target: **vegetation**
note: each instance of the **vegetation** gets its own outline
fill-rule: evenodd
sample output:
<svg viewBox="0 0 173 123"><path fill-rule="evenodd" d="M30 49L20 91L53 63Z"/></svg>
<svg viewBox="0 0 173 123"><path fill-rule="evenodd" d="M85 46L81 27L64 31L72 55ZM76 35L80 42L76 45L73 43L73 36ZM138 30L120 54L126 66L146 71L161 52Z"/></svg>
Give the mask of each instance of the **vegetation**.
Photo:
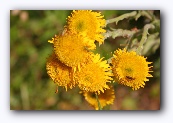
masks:
<svg viewBox="0 0 173 123"><path fill-rule="evenodd" d="M10 109L13 110L93 110L94 108L89 105L85 100L83 96L79 93L79 89L76 87L71 90L66 91L64 88L59 88L58 93L55 93L56 89L56 85L54 83L49 77L46 70L46 62L48 57L53 51L52 44L47 42L56 34L62 33L64 26L66 23L66 18L70 15L71 11L61 10L12 10L10 13ZM147 61L152 61L153 71L151 74L154 76L146 83L145 88L141 88L138 90L134 91L130 88L126 86L120 85L116 83L114 85L116 99L113 105L106 106L104 109L115 110L156 110L160 109L160 21L160 11L150 11L148 15L147 11L137 11L136 15L121 19L121 18L115 23L111 23L107 26L107 30L114 30L116 35L109 36L110 33L108 33L108 38L105 40L104 45L99 46L97 42L97 48L94 53L100 53L101 57L105 57L105 59L109 59L114 51L119 48L123 48L128 41L131 36L123 34L129 34L133 35L133 30L138 30L141 32L145 32L145 25L149 23L155 25L154 29L148 32L152 34L147 36L147 42L141 54L147 57ZM108 11L100 11L106 20L130 13L134 14L133 11L122 11L110 10ZM137 35L135 39L133 36L133 43L141 39L142 35ZM144 33L140 33L144 35ZM122 33L120 32L125 31Z"/></svg>

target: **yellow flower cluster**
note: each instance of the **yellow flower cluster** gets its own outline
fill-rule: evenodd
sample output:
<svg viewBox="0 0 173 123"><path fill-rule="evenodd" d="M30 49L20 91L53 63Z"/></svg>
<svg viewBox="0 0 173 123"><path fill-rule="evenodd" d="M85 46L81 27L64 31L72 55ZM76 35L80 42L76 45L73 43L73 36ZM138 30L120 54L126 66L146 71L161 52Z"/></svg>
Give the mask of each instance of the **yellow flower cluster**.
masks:
<svg viewBox="0 0 173 123"><path fill-rule="evenodd" d="M73 10L72 14L67 19L67 25L64 26L64 31L60 34L47 41L53 44L53 52L48 59L46 65L47 72L50 77L58 86L62 86L67 90L68 88L72 89L73 87L78 86L82 92L87 102L93 106L97 110L99 109L98 104L98 100L96 100L95 95L98 95L98 99L100 100L100 105L102 109L105 106L113 103L115 98L114 90L113 86L108 85L112 80L119 83L131 87L134 91L144 86L146 81L150 80L146 78L153 76L148 72L153 72L149 69L153 66L147 66L152 63L147 61L143 56L138 55L133 51L129 52L125 49L119 49L115 51L111 60L112 67L106 61L102 59L99 54L94 54L92 51L96 49L95 41L102 45L104 41L103 33L107 32L104 28L107 21L103 17L99 12L94 12L91 10Z"/></svg>
<svg viewBox="0 0 173 123"><path fill-rule="evenodd" d="M90 10L74 10L71 15L67 19L67 25L64 26L64 30L61 34L57 35L47 42L52 43L54 48L52 55L48 59L46 65L47 72L50 77L58 86L63 86L66 90L69 88L71 89L77 85L83 92L84 96L88 93L98 94L101 98L105 91L105 94L109 95L108 92L111 95L114 95L114 91L108 91L111 88L106 84L111 82L113 74L110 72L111 68L107 62L108 61L101 59L99 54L94 54L92 51L96 48L95 41L98 41L100 45L104 42L104 38L102 33L107 32L103 28L106 22L103 18L99 12L94 12ZM109 102L103 101L102 107L108 104L112 104L115 97L111 96ZM90 103L88 99L86 100ZM98 106L95 105L97 109Z"/></svg>

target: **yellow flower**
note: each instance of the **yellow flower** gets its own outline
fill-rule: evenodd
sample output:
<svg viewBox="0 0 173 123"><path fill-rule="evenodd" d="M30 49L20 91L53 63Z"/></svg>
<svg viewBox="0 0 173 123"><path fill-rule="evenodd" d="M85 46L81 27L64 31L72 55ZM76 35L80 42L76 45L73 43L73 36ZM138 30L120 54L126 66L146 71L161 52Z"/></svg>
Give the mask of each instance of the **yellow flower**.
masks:
<svg viewBox="0 0 173 123"><path fill-rule="evenodd" d="M55 83L59 86L61 86L65 87L65 88L67 92L67 88L68 88L72 89L75 85L74 81L72 81L72 69L69 67L60 62L56 57L57 56L53 53L48 59L46 65L47 72L50 77L54 82Z"/></svg>
<svg viewBox="0 0 173 123"><path fill-rule="evenodd" d="M98 97L100 104L101 108L102 108L107 105L113 104L114 102L115 96L114 92L114 88L112 87L109 88L111 89L106 89L103 94L102 91L98 96ZM99 109L97 100L96 99L95 93L87 92L83 92L83 94L85 98L86 101L97 110Z"/></svg>
<svg viewBox="0 0 173 123"><path fill-rule="evenodd" d="M103 92L104 92L104 89L108 89L109 88L107 84L107 82L110 82L112 74L110 71L111 69L109 65L105 59L105 61L101 61L103 58L100 59L100 55L99 54L93 55L95 54L92 54L90 60L87 64L83 65L80 70L81 71L77 71L74 75L74 79L78 85L81 90L88 92L97 92L99 95L100 91Z"/></svg>
<svg viewBox="0 0 173 123"><path fill-rule="evenodd" d="M89 50L95 48L95 46L91 47L90 47L91 45L88 46L88 44L90 40L87 39L82 36L76 34L72 34L69 32L68 32L63 35L56 36L53 41L54 47L54 51L57 57L61 62L70 67L73 67L73 69L79 68L81 64L85 62L90 54Z"/></svg>
<svg viewBox="0 0 173 123"><path fill-rule="evenodd" d="M99 44L102 44L104 41L104 36L101 34L107 31L106 30L102 28L105 27L106 21L106 20L102 18L105 16L101 16L100 12L92 12L92 10L73 10L72 14L70 15L72 16L68 16L67 20L68 24L68 27L70 31L76 34L80 34L88 37L93 40L93 43L95 40L99 42Z"/></svg>
<svg viewBox="0 0 173 123"><path fill-rule="evenodd" d="M145 60L147 59L142 56L137 55L136 52L132 51L131 52L127 52L125 48L124 50L119 49L114 52L114 58L112 60L112 71L115 77L115 78L118 82L119 83L127 86L132 87L133 90L136 90L140 88L141 87L145 88L144 87L146 81L148 81L150 80L146 78L148 77L152 77L152 75L148 73L151 72L150 69L152 66L147 66L153 62L148 62Z"/></svg>

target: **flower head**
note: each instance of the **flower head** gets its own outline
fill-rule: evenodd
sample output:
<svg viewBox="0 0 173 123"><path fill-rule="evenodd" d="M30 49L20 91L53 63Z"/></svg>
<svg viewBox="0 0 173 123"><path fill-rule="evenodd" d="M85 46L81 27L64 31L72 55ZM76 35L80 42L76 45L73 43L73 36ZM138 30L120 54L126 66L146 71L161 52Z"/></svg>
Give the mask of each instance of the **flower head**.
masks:
<svg viewBox="0 0 173 123"><path fill-rule="evenodd" d="M67 88L68 88L72 89L75 85L74 81L72 81L72 69L69 67L60 62L56 57L57 56L53 53L48 59L46 65L47 72L50 77L54 82L55 83L59 86L61 86L65 87L65 88L67 92Z"/></svg>
<svg viewBox="0 0 173 123"><path fill-rule="evenodd" d="M131 52L127 52L125 48L124 50L119 49L114 52L114 58L112 60L112 71L115 77L115 78L118 82L119 83L127 86L132 87L133 90L136 90L140 88L140 87L144 87L146 81L148 81L150 80L146 78L148 77L152 77L152 75L148 73L151 72L150 69L152 66L147 66L153 62L148 62L145 60L147 59L142 56L137 55L136 52L132 51Z"/></svg>
<svg viewBox="0 0 173 123"><path fill-rule="evenodd" d="M61 62L70 67L73 67L75 69L76 67L80 67L81 64L85 62L90 54L89 50L95 48L95 46L92 47L89 43L89 41L88 39L76 34L72 34L69 32L68 32L63 35L56 36L53 41L54 47L54 51L57 57Z"/></svg>
<svg viewBox="0 0 173 123"><path fill-rule="evenodd" d="M106 89L103 94L102 91L98 96L98 97L101 107L102 108L107 105L113 104L115 98L114 89L113 87L110 87L110 89ZM95 93L87 92L83 92L83 94L85 98L85 99L91 106L95 107L96 111L97 110L99 109L97 99L96 101Z"/></svg>
<svg viewBox="0 0 173 123"><path fill-rule="evenodd" d="M100 12L92 12L92 10L73 10L72 15L67 17L68 21L68 27L70 31L76 34L80 34L88 37L93 40L93 43L95 40L99 42L99 44L102 44L104 42L104 38L102 34L103 33L107 31L102 28L105 27L106 21L107 20L103 19L103 16L101 16Z"/></svg>
<svg viewBox="0 0 173 123"><path fill-rule="evenodd" d="M103 92L104 92L104 89L108 89L109 88L107 84L107 82L110 82L112 74L110 71L111 69L109 65L106 60L104 61L102 61L103 57L101 60L99 54L94 55L93 53L90 57L91 57L90 61L86 64L81 67L80 71L77 71L74 75L74 79L78 85L81 90L88 92L97 92L99 95L100 91Z"/></svg>

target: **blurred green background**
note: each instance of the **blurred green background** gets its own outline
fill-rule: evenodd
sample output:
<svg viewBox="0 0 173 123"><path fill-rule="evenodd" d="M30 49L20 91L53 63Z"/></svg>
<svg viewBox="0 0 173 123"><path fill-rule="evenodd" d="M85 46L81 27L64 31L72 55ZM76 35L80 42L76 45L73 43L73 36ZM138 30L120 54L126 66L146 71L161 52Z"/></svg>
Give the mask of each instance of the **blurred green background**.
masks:
<svg viewBox="0 0 173 123"><path fill-rule="evenodd" d="M10 13L10 109L13 110L95 110L85 100L82 95L79 94L79 89L75 88L66 92L64 88L60 88L58 93L55 93L56 86L53 82L48 76L46 70L46 58L51 54L53 49L52 44L46 42L57 34L62 32L63 28L66 23L66 18L70 15L71 11L61 10L11 10ZM148 61L153 61L153 73L151 73L154 77L149 79L151 80L145 84L147 85L143 88L133 92L131 88L120 85L115 84L115 92L116 98L114 104L106 107L104 109L117 110L160 110L160 46L156 49L146 54ZM126 39L122 37L119 37L115 39L110 38L106 40L104 44L97 48L95 52L99 53L107 59L112 56L111 52L112 52L118 48L122 48L119 43L123 43ZM108 25L115 28L130 29L136 27L139 29L143 27L147 22L145 17L140 17L137 22L133 19L125 19L121 21L116 25L115 23ZM108 11L101 11L106 20L123 14L131 11L110 10ZM153 11L157 18L160 18L160 11Z"/></svg>

